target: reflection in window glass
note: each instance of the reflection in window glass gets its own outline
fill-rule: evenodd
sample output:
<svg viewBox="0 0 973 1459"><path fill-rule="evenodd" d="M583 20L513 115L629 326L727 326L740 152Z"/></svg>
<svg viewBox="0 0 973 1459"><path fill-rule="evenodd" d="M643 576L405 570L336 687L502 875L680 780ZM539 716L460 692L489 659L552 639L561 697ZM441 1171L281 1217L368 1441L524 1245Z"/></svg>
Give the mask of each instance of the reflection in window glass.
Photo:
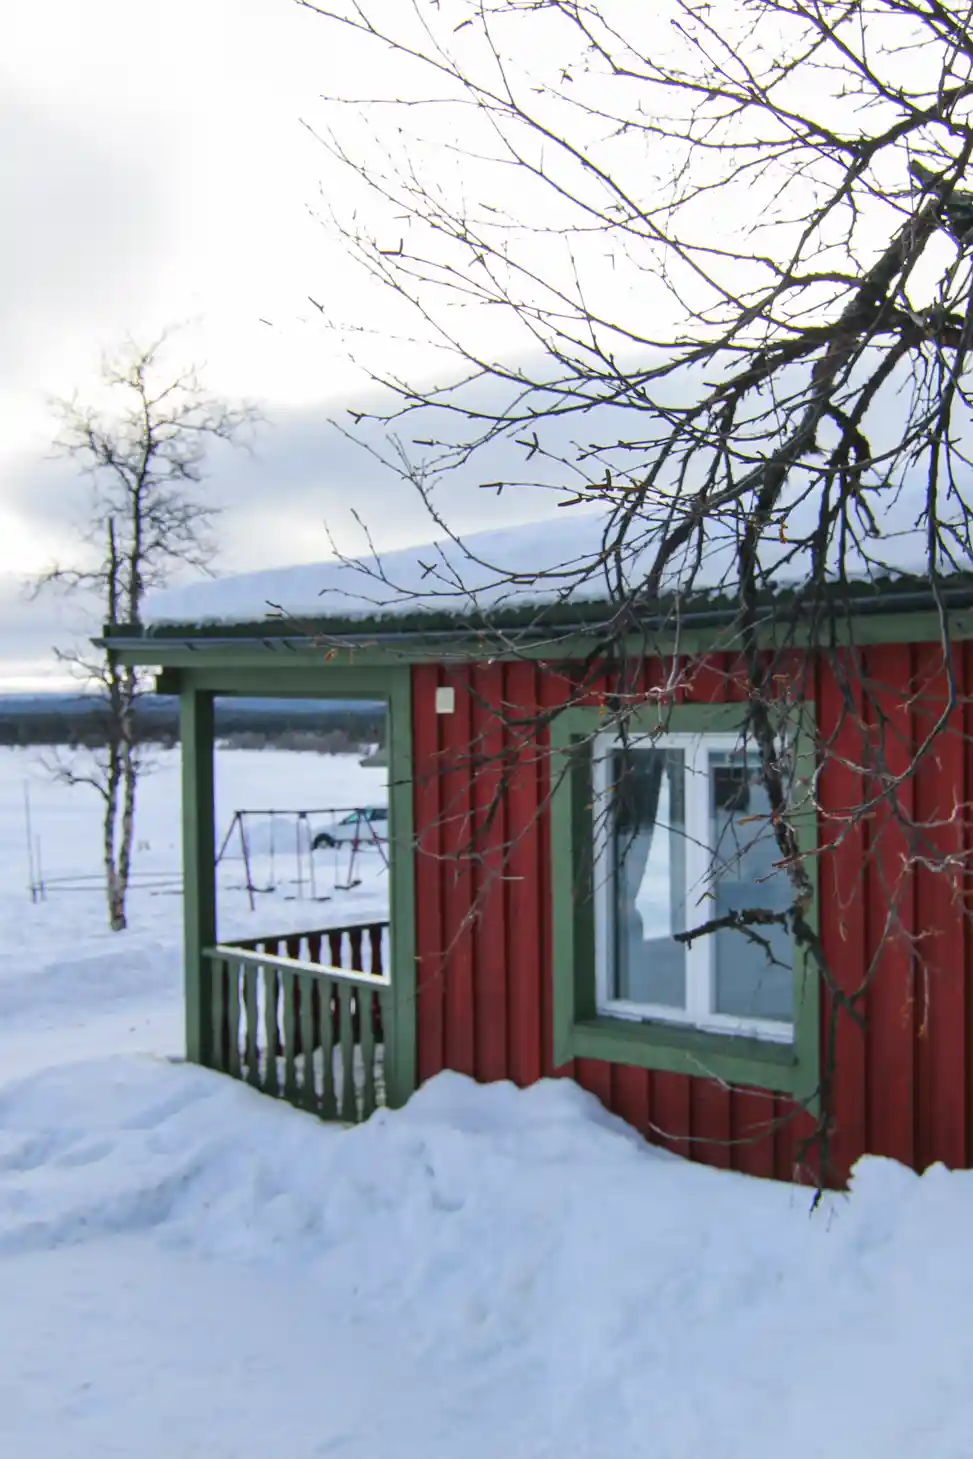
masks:
<svg viewBox="0 0 973 1459"><path fill-rule="evenodd" d="M615 891L615 997L624 1001L683 1008L686 1002L686 947L673 940L673 933L686 929L685 753L682 749L633 748L614 756L613 767L615 809L613 843L613 883Z"/></svg>
<svg viewBox="0 0 973 1459"><path fill-rule="evenodd" d="M770 802L759 776L759 757L754 753L709 752L711 843L713 851L714 916L722 917L733 911L756 908L785 912L793 900L787 875L773 865L781 856L769 822ZM715 1011L722 1014L781 1021L793 1019L793 948L790 931L780 924L755 929L771 953L733 928L715 933Z"/></svg>

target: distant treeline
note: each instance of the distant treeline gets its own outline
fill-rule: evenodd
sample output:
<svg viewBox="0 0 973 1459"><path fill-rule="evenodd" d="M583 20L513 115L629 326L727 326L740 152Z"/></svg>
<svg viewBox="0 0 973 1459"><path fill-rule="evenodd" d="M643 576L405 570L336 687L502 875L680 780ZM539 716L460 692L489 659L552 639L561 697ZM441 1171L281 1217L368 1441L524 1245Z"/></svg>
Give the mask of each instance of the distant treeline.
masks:
<svg viewBox="0 0 973 1459"><path fill-rule="evenodd" d="M345 701L268 700L217 698L214 713L216 732L220 739L242 749L269 746L330 751L385 742L385 711L381 704ZM95 696L43 694L28 696L0 696L0 746L60 745L75 748L97 748L107 743L107 713L104 701ZM145 695L137 704L136 735L139 742L172 746L179 742L178 699L168 696Z"/></svg>

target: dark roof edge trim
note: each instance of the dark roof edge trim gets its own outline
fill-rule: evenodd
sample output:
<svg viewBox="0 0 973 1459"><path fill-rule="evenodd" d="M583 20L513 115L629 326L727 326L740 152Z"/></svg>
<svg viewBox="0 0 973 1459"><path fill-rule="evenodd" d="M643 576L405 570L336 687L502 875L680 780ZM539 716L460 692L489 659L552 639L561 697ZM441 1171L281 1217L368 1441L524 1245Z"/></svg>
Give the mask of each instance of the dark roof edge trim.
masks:
<svg viewBox="0 0 973 1459"><path fill-rule="evenodd" d="M348 631L329 620L309 622L307 631L299 633L268 632L266 623L231 625L238 631L209 633L204 625L164 625L146 629L137 624L108 624L93 642L100 648L177 647L202 650L258 643L286 650L322 646L323 640L346 646L384 645L405 642L434 644L443 642L502 645L508 634L513 648L518 641L590 638L609 628L611 620L592 618L570 622L474 626L469 619L458 619L452 628L377 628ZM905 591L888 590L831 600L832 617L845 618L937 611L940 601L949 611L973 608L973 583L954 588L943 588L938 600L930 588ZM679 613L678 618L662 615L638 625L645 630L663 632L677 627L697 629L728 627L739 611L732 605ZM786 607L801 607L798 599L786 604L767 604L768 621Z"/></svg>

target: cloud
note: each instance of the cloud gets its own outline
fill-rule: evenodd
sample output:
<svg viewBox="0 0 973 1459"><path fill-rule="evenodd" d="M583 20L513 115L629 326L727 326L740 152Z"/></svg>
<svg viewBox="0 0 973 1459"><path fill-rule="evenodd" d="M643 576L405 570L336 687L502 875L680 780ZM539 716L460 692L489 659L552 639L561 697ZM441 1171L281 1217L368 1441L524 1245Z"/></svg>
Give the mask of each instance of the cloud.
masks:
<svg viewBox="0 0 973 1459"><path fill-rule="evenodd" d="M440 535L414 487L331 424L331 417L348 416L344 409L331 403L314 409L277 409L257 437L253 453L214 444L201 494L219 508L220 569L238 571L320 559L329 555L328 527L343 552L363 547L363 536L352 515L357 511L380 549L412 544ZM69 463L23 456L12 463L5 476L4 509L19 519L26 534L45 546L37 565L69 551L85 518L88 484ZM522 449L506 447L493 452L493 458L444 477L435 490L435 499L454 529L468 531L536 519L548 504L534 491L504 493L501 499L479 485L506 458L507 469L525 455ZM410 443L428 427L417 419L399 428L415 459L427 453ZM392 454L382 428L364 425L358 431L376 450ZM551 472L552 482L564 473Z"/></svg>
<svg viewBox="0 0 973 1459"><path fill-rule="evenodd" d="M6 140L0 151L0 187L7 224L0 233L0 271L6 283L0 304L0 380L19 381L27 370L33 374L45 353L59 351L74 332L89 329L124 304L165 247L164 210L149 161L137 156L138 126L120 146L116 128L58 107L50 98L26 96L7 84L0 92L0 133Z"/></svg>
<svg viewBox="0 0 973 1459"><path fill-rule="evenodd" d="M85 647L88 636L97 632L101 624L101 616L97 604L80 597L74 598L53 592L46 592L33 602L27 598L22 577L14 572L0 573L0 692L32 687L59 688L71 680L69 669L58 663L53 651L55 647L68 651Z"/></svg>
<svg viewBox="0 0 973 1459"><path fill-rule="evenodd" d="M238 572L320 560L330 557L329 526L341 551L355 556L365 550L365 538L352 513L358 512L380 550L419 543L441 535L415 490L329 423L335 407L276 412L252 454L217 445L210 457L210 473L201 490L221 511L216 528L221 550L215 565L220 572ZM21 456L7 470L0 524L0 551L5 572L0 570L0 685L54 670L52 646L65 647L101 626L101 605L50 596L29 603L22 595L23 576L54 561L75 562L83 548L79 530L85 519L88 483L68 463ZM465 532L537 519L548 504L535 493L497 497L478 488L483 472L478 466L441 484L436 497L453 529ZM371 430L372 444L382 444L380 431Z"/></svg>
<svg viewBox="0 0 973 1459"><path fill-rule="evenodd" d="M330 554L329 526L341 552L354 557L367 552L367 541L353 514L358 513L380 552L423 543L444 536L413 487L332 424L330 417L352 421L340 404L332 401L315 408L277 408L252 455L218 446L211 456L206 496L223 510L217 524L221 552L215 566L220 573L238 573L325 560ZM501 496L482 488L483 481L521 475L560 489L579 485L570 468L540 454L529 460L529 448L515 439L495 443L456 473L445 476L435 488L435 503L452 530L463 534L533 522L556 510L556 494L535 487L505 489ZM82 519L83 487L64 465L23 457L8 475L0 517L1 566L13 566L10 541L44 543L44 558L72 550L72 525ZM646 412L604 406L537 425L545 449L571 462L595 440L643 441L666 426ZM40 606L16 607L8 595L0 595L0 659L34 661L56 637ZM901 407L890 388L891 399L879 399L868 417L876 448L899 440ZM396 425L408 449L418 458L429 451L413 440L439 434L450 418L441 416L437 427L417 416ZM685 371L664 386L668 403L687 403L705 387L701 372ZM496 409L502 387L481 382L463 397L470 411ZM652 457L651 441L629 453L619 448L612 466L616 473ZM365 421L355 430L378 450L389 451L383 427ZM475 423L453 416L455 434L476 430ZM591 459L587 469L599 479L604 468ZM358 398L356 408L376 408L376 401ZM3 521L4 512L17 523L17 531ZM796 371L795 388L805 379ZM62 613L57 631L67 627Z"/></svg>

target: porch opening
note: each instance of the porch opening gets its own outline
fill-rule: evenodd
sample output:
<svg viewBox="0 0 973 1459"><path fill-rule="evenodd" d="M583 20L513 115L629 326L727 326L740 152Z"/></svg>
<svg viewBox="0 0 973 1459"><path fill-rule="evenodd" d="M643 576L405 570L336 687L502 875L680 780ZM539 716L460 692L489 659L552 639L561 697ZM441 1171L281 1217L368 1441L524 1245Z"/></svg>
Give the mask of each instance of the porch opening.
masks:
<svg viewBox="0 0 973 1459"><path fill-rule="evenodd" d="M383 702L249 697L260 723L245 734L217 736L213 750L215 938L201 949L203 977L209 988L208 1064L325 1119L356 1123L388 1101L387 1037L391 1025L392 953L390 930L391 841L388 774L389 714Z"/></svg>

